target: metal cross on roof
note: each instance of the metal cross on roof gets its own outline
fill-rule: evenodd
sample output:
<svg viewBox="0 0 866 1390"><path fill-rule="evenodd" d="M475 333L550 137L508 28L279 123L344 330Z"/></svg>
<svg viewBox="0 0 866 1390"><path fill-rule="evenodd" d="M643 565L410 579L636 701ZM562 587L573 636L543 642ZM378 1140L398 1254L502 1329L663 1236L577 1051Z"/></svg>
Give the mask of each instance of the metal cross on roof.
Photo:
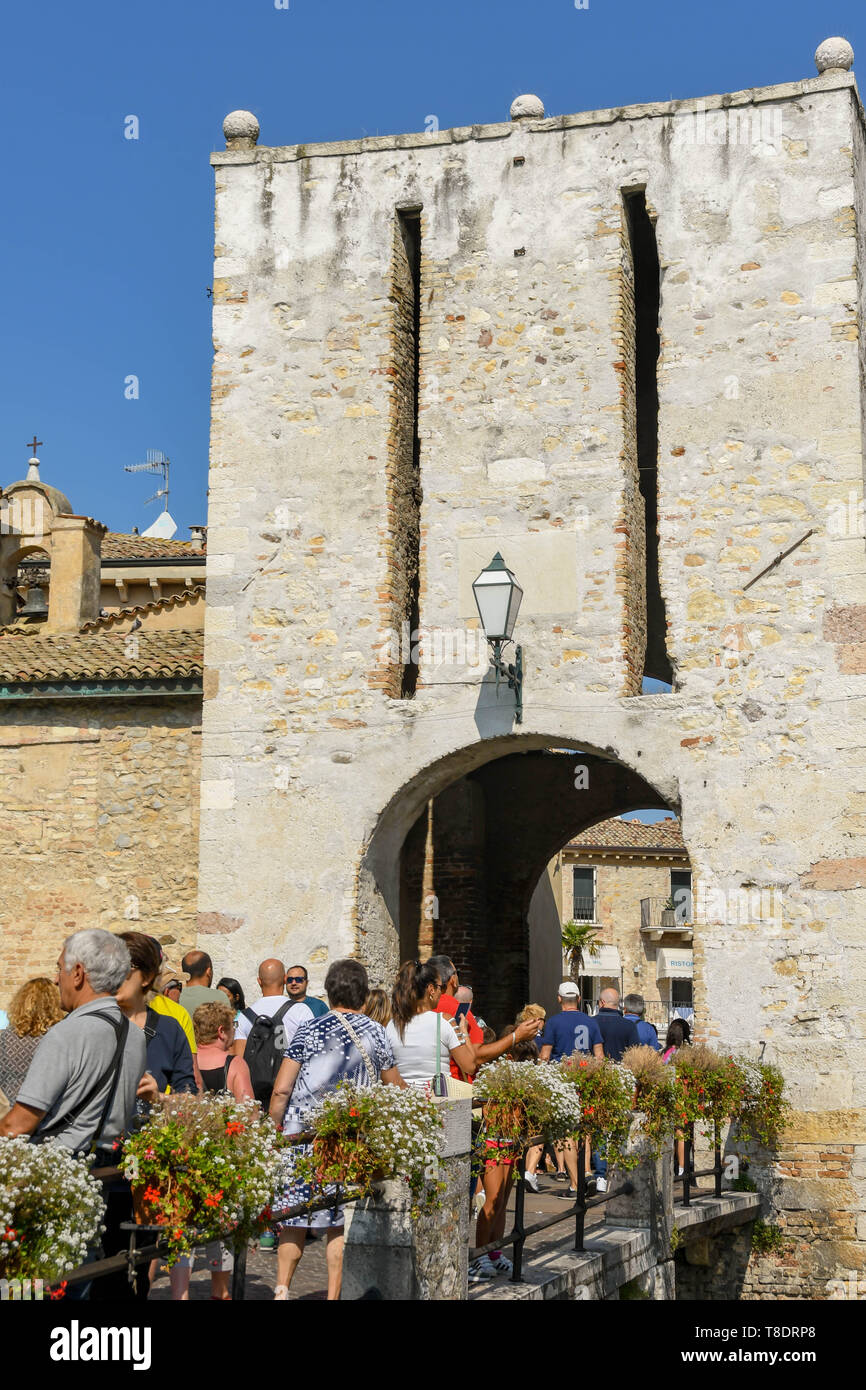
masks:
<svg viewBox="0 0 866 1390"><path fill-rule="evenodd" d="M35 455L37 449L43 445L43 441L38 441L34 432L34 437L32 442L28 443L27 447L32 450L32 455Z"/></svg>

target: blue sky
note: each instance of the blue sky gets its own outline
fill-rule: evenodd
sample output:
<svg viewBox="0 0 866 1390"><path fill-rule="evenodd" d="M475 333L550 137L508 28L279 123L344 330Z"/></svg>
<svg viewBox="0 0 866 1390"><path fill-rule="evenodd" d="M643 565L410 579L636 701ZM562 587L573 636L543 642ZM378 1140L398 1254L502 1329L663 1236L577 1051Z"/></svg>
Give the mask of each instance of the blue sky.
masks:
<svg viewBox="0 0 866 1390"><path fill-rule="evenodd" d="M173 462L171 509L182 530L205 520L208 432L213 182L208 153L223 146L221 119L231 108L251 108L262 123L261 144L290 144L421 129L433 114L441 127L506 120L511 99L522 91L540 94L550 114L719 92L814 76L814 47L831 33L846 35L866 63L866 11L861 0L766 0L697 5L694 0L591 0L583 11L570 0L435 0L291 0L280 10L272 0L150 0L140 5L46 2L5 7L2 58L4 117L3 311L0 332L0 483L23 476L34 429L42 442L43 478L67 491L75 508L122 530L149 525L159 509L143 504L158 482L122 472L152 448L164 449ZM124 381L132 373L139 378L139 399L124 399ZM124 139L125 117L138 117L139 139Z"/></svg>

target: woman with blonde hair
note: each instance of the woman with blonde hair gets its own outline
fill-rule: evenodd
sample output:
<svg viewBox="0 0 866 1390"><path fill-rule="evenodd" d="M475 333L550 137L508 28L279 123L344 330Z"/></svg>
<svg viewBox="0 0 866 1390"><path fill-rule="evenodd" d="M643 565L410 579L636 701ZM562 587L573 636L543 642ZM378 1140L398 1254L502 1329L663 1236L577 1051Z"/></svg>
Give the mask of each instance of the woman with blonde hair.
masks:
<svg viewBox="0 0 866 1390"><path fill-rule="evenodd" d="M21 986L14 996L8 1010L9 1026L0 1031L0 1088L5 1094L10 1104L14 1104L39 1041L52 1026L64 1018L58 987L48 977L35 977Z"/></svg>
<svg viewBox="0 0 866 1390"><path fill-rule="evenodd" d="M385 1028L391 1020L392 1014L390 1000L385 990L380 988L372 988L368 994L363 1011L365 1015Z"/></svg>

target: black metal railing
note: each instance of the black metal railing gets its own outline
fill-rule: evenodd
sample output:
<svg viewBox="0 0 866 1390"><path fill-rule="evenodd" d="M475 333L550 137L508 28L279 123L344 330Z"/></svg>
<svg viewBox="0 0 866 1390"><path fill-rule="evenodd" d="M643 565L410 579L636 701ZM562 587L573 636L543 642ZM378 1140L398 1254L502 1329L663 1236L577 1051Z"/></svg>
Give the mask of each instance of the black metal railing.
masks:
<svg viewBox="0 0 866 1390"><path fill-rule="evenodd" d="M650 897L640 900L641 922L641 930L657 932L691 930L693 909L691 895L687 890L680 889L673 906L669 905L671 900L660 896Z"/></svg>
<svg viewBox="0 0 866 1390"><path fill-rule="evenodd" d="M92 1282L106 1276L126 1271L130 1285L134 1284L136 1267L166 1255L168 1244L165 1227L135 1222L122 1222L119 1227L128 1237L128 1250L79 1266L48 1288L57 1290L72 1285ZM193 1248L218 1241L232 1247L233 1261L231 1293L232 1301L245 1300L247 1236L233 1243L231 1233L209 1231L196 1228L184 1228ZM366 1195L359 1189L336 1185L334 1192L272 1213L269 1224L275 1225L292 1217L348 1205ZM106 1183L123 1176L122 1168L93 1169L93 1176ZM285 1138L287 1147L309 1142L315 1137L311 1132ZM150 1241L142 1246L137 1243L141 1236L150 1236Z"/></svg>
<svg viewBox="0 0 866 1390"><path fill-rule="evenodd" d="M596 913L595 898L592 896L578 896L573 899L572 921L581 922L596 922Z"/></svg>
<svg viewBox="0 0 866 1390"><path fill-rule="evenodd" d="M647 1000L645 1004L644 1021L653 1024L656 1028L660 1039L663 1043L667 1028L673 1019L680 1016L680 1012L685 1008L690 1009L689 1020L694 1031L695 1025L693 1006L676 1002Z"/></svg>
<svg viewBox="0 0 866 1390"><path fill-rule="evenodd" d="M713 1196L722 1197L722 1184L723 1170L720 1136L718 1124L714 1124L713 1167L691 1172L694 1149L694 1124L690 1123L685 1130L684 1139L684 1154L683 1173L681 1179L677 1174L677 1140L674 1141L674 1165L675 1185L682 1181L682 1193L679 1199L685 1207L690 1206L692 1196L706 1195L706 1189L700 1190L696 1179L713 1176ZM692 1193L693 1186L697 1191Z"/></svg>
<svg viewBox="0 0 866 1390"><path fill-rule="evenodd" d="M543 1137L536 1137L528 1142L518 1162L518 1172L514 1187L515 1199L513 1226L511 1232L469 1252L470 1262L497 1249L513 1248L514 1254L511 1282L522 1282L524 1248L528 1238L566 1221L574 1220L574 1250L581 1253L584 1249L585 1220L588 1211L600 1206L618 1196L631 1194L634 1190L633 1184L628 1181L606 1194L586 1197L585 1143L582 1139L577 1142L577 1193L573 1205L563 1212L526 1226L524 1218L525 1190L525 1166L527 1149L546 1143Z"/></svg>

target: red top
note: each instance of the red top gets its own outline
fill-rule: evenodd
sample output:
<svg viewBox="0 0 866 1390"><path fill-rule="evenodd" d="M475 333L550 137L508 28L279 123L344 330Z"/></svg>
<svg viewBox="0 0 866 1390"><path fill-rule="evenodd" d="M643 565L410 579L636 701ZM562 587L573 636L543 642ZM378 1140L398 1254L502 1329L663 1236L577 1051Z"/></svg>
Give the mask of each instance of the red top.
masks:
<svg viewBox="0 0 866 1390"><path fill-rule="evenodd" d="M456 1016L458 1002L455 997L443 992L437 1006L436 1011L452 1019ZM469 1042L476 1046L483 1043L484 1035L470 1009L465 1016L468 1028ZM462 1079L462 1073L452 1058L450 1062L451 1075L456 1079Z"/></svg>

